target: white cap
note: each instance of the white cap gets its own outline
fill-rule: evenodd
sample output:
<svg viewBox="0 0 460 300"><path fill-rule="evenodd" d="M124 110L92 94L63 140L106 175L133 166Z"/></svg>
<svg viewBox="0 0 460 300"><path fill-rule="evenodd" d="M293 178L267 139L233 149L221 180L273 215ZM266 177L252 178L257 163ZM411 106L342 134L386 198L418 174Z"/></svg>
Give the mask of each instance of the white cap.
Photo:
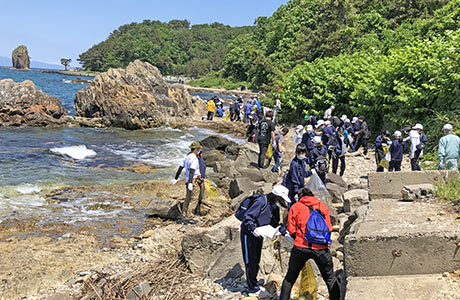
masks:
<svg viewBox="0 0 460 300"><path fill-rule="evenodd" d="M454 127L450 124L445 124L443 128L443 130L451 131L453 128Z"/></svg>
<svg viewBox="0 0 460 300"><path fill-rule="evenodd" d="M289 194L289 190L284 186L282 185L277 185L273 187L272 193L277 196L282 197L287 203L291 203L291 201L288 195Z"/></svg>
<svg viewBox="0 0 460 300"><path fill-rule="evenodd" d="M326 122L325 120L325 125L331 125L331 123L328 119Z"/></svg>
<svg viewBox="0 0 460 300"><path fill-rule="evenodd" d="M352 122L352 123L356 123L358 121L358 117L353 117Z"/></svg>
<svg viewBox="0 0 460 300"><path fill-rule="evenodd" d="M319 136L315 136L313 139L313 143L316 144L320 144L321 142L321 137Z"/></svg>
<svg viewBox="0 0 460 300"><path fill-rule="evenodd" d="M393 135L396 137L401 137L401 135L402 135L400 131L395 131Z"/></svg>
<svg viewBox="0 0 460 300"><path fill-rule="evenodd" d="M334 109L335 109L335 106L332 105L331 108Z"/></svg>
<svg viewBox="0 0 460 300"><path fill-rule="evenodd" d="M298 125L296 128L297 131L303 130L304 127L302 125Z"/></svg>
<svg viewBox="0 0 460 300"><path fill-rule="evenodd" d="M347 118L344 122L346 123L350 123L350 119Z"/></svg>
<svg viewBox="0 0 460 300"><path fill-rule="evenodd" d="M320 126L325 124L326 123L322 120L319 120L317 123L317 127L321 127Z"/></svg>
<svg viewBox="0 0 460 300"><path fill-rule="evenodd" d="M348 118L347 117L346 115L342 115L341 120L344 121Z"/></svg>
<svg viewBox="0 0 460 300"><path fill-rule="evenodd" d="M418 123L411 129L417 130L418 129L423 130L423 125L422 125Z"/></svg>
<svg viewBox="0 0 460 300"><path fill-rule="evenodd" d="M309 131L313 131L313 126L311 125L307 125L306 130Z"/></svg>

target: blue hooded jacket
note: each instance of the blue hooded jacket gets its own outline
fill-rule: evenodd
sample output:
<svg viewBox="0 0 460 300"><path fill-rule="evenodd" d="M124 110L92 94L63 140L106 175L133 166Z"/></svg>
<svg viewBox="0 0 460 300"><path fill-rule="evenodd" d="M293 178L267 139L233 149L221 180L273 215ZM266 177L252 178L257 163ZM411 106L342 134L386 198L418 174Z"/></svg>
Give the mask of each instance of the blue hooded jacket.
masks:
<svg viewBox="0 0 460 300"><path fill-rule="evenodd" d="M289 196L291 199L291 201L294 200L294 196L297 194L300 189L304 188L305 184L305 178L306 178L312 175L312 171L306 171L305 167L307 162L300 159L296 157L291 161L290 167L288 172L284 178L282 185L286 187L289 191Z"/></svg>
<svg viewBox="0 0 460 300"><path fill-rule="evenodd" d="M307 131L302 135L302 139L301 143L305 144L307 148L307 149L309 152L312 148L313 150L314 145L312 139L317 135L313 132L309 132Z"/></svg>
<svg viewBox="0 0 460 300"><path fill-rule="evenodd" d="M252 105L248 100L244 106L244 111L246 115L247 113L247 115L252 113Z"/></svg>
<svg viewBox="0 0 460 300"><path fill-rule="evenodd" d="M329 146L334 136L335 132L335 130L333 126L326 126L323 130L322 140L324 145Z"/></svg>
<svg viewBox="0 0 460 300"><path fill-rule="evenodd" d="M402 141L398 140L400 139L397 139L393 140L390 146L389 151L391 154L391 160L394 161L398 161L403 159L403 154L405 150L406 144L406 142Z"/></svg>
<svg viewBox="0 0 460 300"><path fill-rule="evenodd" d="M380 154L379 155L383 156L384 152L383 148L384 144L388 145L388 142L391 140L387 138L385 138L382 134L378 136L377 136L375 144L376 151Z"/></svg>
<svg viewBox="0 0 460 300"><path fill-rule="evenodd" d="M252 204L248 209L245 214L244 218L241 225L241 231L246 234L253 234L254 230L258 227L269 225L276 227L280 224L280 213L279 208L276 204L272 204L268 202L266 195L258 195Z"/></svg>
<svg viewBox="0 0 460 300"><path fill-rule="evenodd" d="M322 145L318 146L315 146L313 150L312 151L309 151L309 160L310 166L314 165L316 163L318 156L322 156L327 157L328 151L326 146ZM315 148L317 151L314 150ZM316 153L317 152L319 153Z"/></svg>

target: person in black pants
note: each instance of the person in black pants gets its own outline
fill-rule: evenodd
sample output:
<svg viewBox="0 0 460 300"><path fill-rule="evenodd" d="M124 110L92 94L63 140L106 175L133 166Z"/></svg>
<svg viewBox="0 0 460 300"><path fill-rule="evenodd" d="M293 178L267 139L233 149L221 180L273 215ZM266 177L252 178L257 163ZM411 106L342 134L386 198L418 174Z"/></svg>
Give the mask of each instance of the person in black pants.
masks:
<svg viewBox="0 0 460 300"><path fill-rule="evenodd" d="M333 149L332 160L332 173L337 174L338 165L340 160L340 176L343 176L346 168L346 164L345 155L347 151L344 134L343 136L344 128L342 127L338 127L337 132L332 138L336 139L335 145L336 144L335 148Z"/></svg>
<svg viewBox="0 0 460 300"><path fill-rule="evenodd" d="M258 227L270 225L276 228L280 225L280 213L279 206L286 208L290 202L288 195L289 191L286 187L278 185L273 188L272 192L266 195L257 195L253 196L252 203L248 208L244 216L241 226L241 241L243 258L245 266L246 276L249 293L258 293L261 289L258 285L257 275L258 275L260 261L263 242L263 238L258 231ZM278 231L283 235L287 234L286 228L282 225Z"/></svg>
<svg viewBox="0 0 460 300"><path fill-rule="evenodd" d="M384 157L384 151L383 147L389 145L391 141L390 136L390 132L386 130L387 131L382 132L379 136L377 136L375 144L376 152L375 150L377 168L376 172L384 172L384 167L381 166L380 163Z"/></svg>
<svg viewBox="0 0 460 300"><path fill-rule="evenodd" d="M268 147L272 141L275 141L275 126L272 121L273 115L273 111L268 111L266 114L265 119L259 122L258 126L258 130L257 141L259 145L258 167L262 169L266 167L264 165L265 161L265 158Z"/></svg>
<svg viewBox="0 0 460 300"><path fill-rule="evenodd" d="M403 158L403 156L406 146L406 142L402 140L401 136L402 136L401 132L399 131L395 131L394 135L395 139L392 142L390 146L389 151L391 154L391 160L389 166L389 170L390 172L394 171L399 172L397 171L401 171L401 166Z"/></svg>
<svg viewBox="0 0 460 300"><path fill-rule="evenodd" d="M363 153L365 157L367 157L368 151L368 142L371 136L367 123L365 120L364 116L360 116L358 119L358 126L355 128L359 128L359 130L355 131L356 139L354 147L356 152L362 146L364 150Z"/></svg>

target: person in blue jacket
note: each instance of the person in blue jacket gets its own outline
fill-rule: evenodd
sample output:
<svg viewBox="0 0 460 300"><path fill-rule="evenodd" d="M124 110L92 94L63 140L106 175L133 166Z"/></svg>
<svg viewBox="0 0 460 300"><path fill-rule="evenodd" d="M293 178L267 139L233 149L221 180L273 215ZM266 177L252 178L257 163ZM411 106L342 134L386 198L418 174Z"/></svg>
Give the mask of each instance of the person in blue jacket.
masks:
<svg viewBox="0 0 460 300"><path fill-rule="evenodd" d="M336 145L334 149L333 148L332 161L332 171L335 175L337 173L338 165L340 160L340 176L343 176L346 168L346 164L345 155L347 152L347 147L345 141L344 131L343 127L338 127L336 135L332 138L336 138Z"/></svg>
<svg viewBox="0 0 460 300"><path fill-rule="evenodd" d="M305 145L308 151L308 152L312 150L314 148L313 139L316 135L316 134L313 129L313 126L311 125L307 125L306 130L302 137L301 143Z"/></svg>
<svg viewBox="0 0 460 300"><path fill-rule="evenodd" d="M276 228L280 225L280 211L279 206L286 208L290 202L288 195L288 189L281 185L275 185L271 193L264 195L255 195L252 203L247 210L244 216L241 226L241 239L242 251L245 267L248 290L250 296L254 296L258 294L261 289L258 284L257 275L258 274L263 242L263 238L258 231L259 227L270 225ZM286 228L282 225L279 229L280 234L285 235L287 234Z"/></svg>
<svg viewBox="0 0 460 300"><path fill-rule="evenodd" d="M221 104L216 110L216 116L222 118L224 113L223 110L223 104Z"/></svg>
<svg viewBox="0 0 460 300"><path fill-rule="evenodd" d="M312 171L307 171L306 166L308 162L307 153L307 148L305 144L301 143L296 147L296 156L291 162L289 170L284 179L282 185L286 187L289 191L289 198L291 199L291 203L297 202L297 195L300 190L305 187L305 178L309 177L313 174Z"/></svg>
<svg viewBox="0 0 460 300"><path fill-rule="evenodd" d="M376 139L375 146L376 152L375 150L377 168L377 172L382 172L384 171L384 167L380 166L380 163L384 157L384 151L383 147L391 144L390 133L389 131L383 131Z"/></svg>
<svg viewBox="0 0 460 300"><path fill-rule="evenodd" d="M304 118L306 122L306 125L310 125L315 128L316 127L318 122L317 123L317 118L315 116L311 115L306 115Z"/></svg>
<svg viewBox="0 0 460 300"><path fill-rule="evenodd" d="M311 169L312 169L316 168L317 162L318 162L320 157L322 157L326 158L328 153L328 149L322 144L321 137L317 136L313 138L314 148L310 151L309 152L309 162ZM324 173L318 172L318 176L320 177L324 184L326 184L326 173Z"/></svg>
<svg viewBox="0 0 460 300"><path fill-rule="evenodd" d="M244 113L244 120L243 120L246 124L248 121L249 115L251 115L252 111L252 105L249 99L243 107Z"/></svg>
<svg viewBox="0 0 460 300"><path fill-rule="evenodd" d="M392 142L390 146L389 151L391 154L391 160L389 166L389 171L401 171L401 165L406 145L406 142L402 141L401 136L401 132L399 131L395 131L394 135L395 139Z"/></svg>
<svg viewBox="0 0 460 300"><path fill-rule="evenodd" d="M323 145L327 147L329 156L328 158L329 160L333 157L334 147L331 145L334 144L333 141L336 131L334 127L331 122L329 120L325 122L325 126L323 130L322 139Z"/></svg>

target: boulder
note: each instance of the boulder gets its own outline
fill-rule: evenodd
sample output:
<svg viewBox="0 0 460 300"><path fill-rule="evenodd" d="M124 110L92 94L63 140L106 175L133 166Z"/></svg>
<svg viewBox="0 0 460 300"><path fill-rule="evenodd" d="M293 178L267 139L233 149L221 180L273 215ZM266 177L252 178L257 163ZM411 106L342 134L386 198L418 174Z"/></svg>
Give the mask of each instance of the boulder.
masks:
<svg viewBox="0 0 460 300"><path fill-rule="evenodd" d="M225 156L224 152L217 150L213 150L209 151L205 151L203 154L203 157L207 167L214 167L216 163L216 162L225 160L226 157Z"/></svg>
<svg viewBox="0 0 460 300"><path fill-rule="evenodd" d="M236 145L231 145L226 147L225 151L228 155L233 156L237 156L239 153L240 148L239 146L235 144Z"/></svg>
<svg viewBox="0 0 460 300"><path fill-rule="evenodd" d="M23 45L19 45L12 53L12 64L13 68L18 69L30 69L30 56L29 58L27 47Z"/></svg>
<svg viewBox="0 0 460 300"><path fill-rule="evenodd" d="M328 173L326 177L326 182L328 183L332 183L337 185L345 189L346 191L348 188L348 184L344 181L342 177L336 174L332 173Z"/></svg>
<svg viewBox="0 0 460 300"><path fill-rule="evenodd" d="M60 99L49 96L42 91L37 89L33 82L28 80L21 82L15 82L10 79L0 80L0 125L5 126L44 126L62 124L67 113L65 109L62 105Z"/></svg>
<svg viewBox="0 0 460 300"><path fill-rule="evenodd" d="M90 83L90 80L85 79L81 78L78 77L78 78L72 80L71 82L77 84L86 84Z"/></svg>
<svg viewBox="0 0 460 300"><path fill-rule="evenodd" d="M253 163L253 164L257 165L259 149L258 150L258 145L253 143L247 143L243 145L241 145L240 150L237 157L235 161L235 165L238 170L242 169L247 168Z"/></svg>
<svg viewBox="0 0 460 300"><path fill-rule="evenodd" d="M222 151L226 151L226 148L230 146L234 146L237 144L236 143L225 138L221 136L214 135L208 137L204 139L200 142L203 147L210 149L216 149Z"/></svg>
<svg viewBox="0 0 460 300"><path fill-rule="evenodd" d="M346 192L343 196L344 200L343 205L344 212L351 212L356 208L369 203L369 194L367 190L353 190Z"/></svg>
<svg viewBox="0 0 460 300"><path fill-rule="evenodd" d="M107 126L121 127L127 129L138 129L162 126L173 122L178 118L199 118L205 113L206 108L204 103L194 102L185 88L180 85L171 85L166 82L157 68L148 63L137 60L130 63L126 69L112 69L95 77L86 88L77 92L75 98L76 116L91 118L102 118Z"/></svg>
<svg viewBox="0 0 460 300"><path fill-rule="evenodd" d="M332 202L335 203L342 203L343 201L343 195L346 191L346 189L336 184L329 182L326 185L326 187L329 193L332 197Z"/></svg>
<svg viewBox="0 0 460 300"><path fill-rule="evenodd" d="M401 192L402 194L402 199L405 201L414 201L420 199L424 197L430 197L434 195L435 189L434 185L430 184L417 184L415 185L408 185L404 186Z"/></svg>
<svg viewBox="0 0 460 300"><path fill-rule="evenodd" d="M149 295L152 289L149 283L145 281L143 281L138 285L133 288L127 293L126 298L128 300L137 300L146 299Z"/></svg>
<svg viewBox="0 0 460 300"><path fill-rule="evenodd" d="M240 168L239 171L242 176L250 178L253 182L260 182L273 183L278 182L279 178L277 174L272 172L268 169L264 170L261 170L253 168Z"/></svg>
<svg viewBox="0 0 460 300"><path fill-rule="evenodd" d="M224 161L219 161L215 163L214 170L216 173L220 173L224 174L230 179L236 178L241 176L237 169L236 169L234 165L234 161L228 160L222 160Z"/></svg>
<svg viewBox="0 0 460 300"><path fill-rule="evenodd" d="M181 215L180 208L180 201L169 199L161 199L157 198L152 200L151 200L146 209L145 212L146 215L152 217L159 217L165 219L171 219L175 220Z"/></svg>
<svg viewBox="0 0 460 300"><path fill-rule="evenodd" d="M233 179L230 184L229 191L229 195L231 199L232 199L244 193L252 192L258 189L258 186L253 183L250 178L246 177L238 177L240 178Z"/></svg>

